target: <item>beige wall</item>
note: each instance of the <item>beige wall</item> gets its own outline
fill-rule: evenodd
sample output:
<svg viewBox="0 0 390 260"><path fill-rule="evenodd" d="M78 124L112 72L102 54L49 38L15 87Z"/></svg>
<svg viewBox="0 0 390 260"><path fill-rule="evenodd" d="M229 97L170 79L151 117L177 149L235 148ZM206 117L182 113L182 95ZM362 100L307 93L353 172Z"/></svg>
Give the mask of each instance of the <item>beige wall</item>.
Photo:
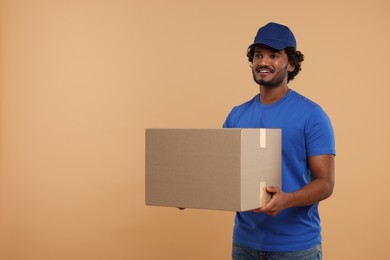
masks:
<svg viewBox="0 0 390 260"><path fill-rule="evenodd" d="M302 71L290 87L321 104L332 118L337 140L337 181L334 196L321 204L325 259L387 259L388 236L390 232L388 202L390 196L388 159L390 142L388 63L390 59L390 4L387 0L337 1L192 1L172 0L160 1L90 0L58 1L0 0L0 161L0 259L8 260L193 259L229 259L233 213L196 210L180 211L176 209L144 206L144 129L148 127L213 128L220 127L231 108L255 95L259 89L252 81L245 55L246 47L251 43L258 27L271 20L287 24L293 29L298 40L298 47L306 56Z"/></svg>

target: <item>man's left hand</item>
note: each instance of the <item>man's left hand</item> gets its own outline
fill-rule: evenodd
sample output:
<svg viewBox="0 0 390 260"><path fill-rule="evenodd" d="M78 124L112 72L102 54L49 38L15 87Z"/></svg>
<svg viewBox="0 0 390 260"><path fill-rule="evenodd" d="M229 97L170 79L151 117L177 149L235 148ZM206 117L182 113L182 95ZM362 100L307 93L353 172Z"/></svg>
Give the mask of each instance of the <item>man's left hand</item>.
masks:
<svg viewBox="0 0 390 260"><path fill-rule="evenodd" d="M271 186L266 188L266 191L272 195L271 199L270 200L264 207L253 210L253 212L260 213L264 213L272 216L276 216L278 214L283 210L289 207L290 207L292 193L288 193L282 192L280 188Z"/></svg>

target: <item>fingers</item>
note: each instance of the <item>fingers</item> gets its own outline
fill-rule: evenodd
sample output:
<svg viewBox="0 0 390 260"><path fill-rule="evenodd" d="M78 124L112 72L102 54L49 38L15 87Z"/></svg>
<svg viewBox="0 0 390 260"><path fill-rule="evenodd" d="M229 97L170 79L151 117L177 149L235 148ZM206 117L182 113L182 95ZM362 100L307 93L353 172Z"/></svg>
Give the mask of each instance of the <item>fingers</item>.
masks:
<svg viewBox="0 0 390 260"><path fill-rule="evenodd" d="M263 212L261 208L256 209L252 210L252 212L257 213L266 213L264 212Z"/></svg>
<svg viewBox="0 0 390 260"><path fill-rule="evenodd" d="M279 212L277 204L278 199L280 196L281 190L279 187L269 186L267 188L266 186L266 191L271 194L272 194L271 200L264 206L260 208L252 210L252 212L259 213L264 213L272 216L276 216L278 213Z"/></svg>
<svg viewBox="0 0 390 260"><path fill-rule="evenodd" d="M268 186L267 188L266 186L266 191L269 193L277 193L281 191L280 188L273 186Z"/></svg>
<svg viewBox="0 0 390 260"><path fill-rule="evenodd" d="M278 213L278 211L271 207L268 207L264 206L264 207L252 210L252 212L257 213L262 213L272 216L276 216Z"/></svg>

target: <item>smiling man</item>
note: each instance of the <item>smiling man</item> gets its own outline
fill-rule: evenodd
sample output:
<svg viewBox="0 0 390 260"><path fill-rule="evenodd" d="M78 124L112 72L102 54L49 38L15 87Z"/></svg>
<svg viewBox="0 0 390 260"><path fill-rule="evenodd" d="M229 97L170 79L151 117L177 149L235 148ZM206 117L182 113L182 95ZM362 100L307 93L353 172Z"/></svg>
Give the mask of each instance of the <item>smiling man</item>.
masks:
<svg viewBox="0 0 390 260"><path fill-rule="evenodd" d="M334 162L335 148L333 128L328 117L321 107L288 87L288 83L300 72L304 55L298 51L295 38L289 27L275 23L269 23L258 30L253 44L248 47L247 56L251 66L254 81L259 85L260 93L249 101L232 109L224 124L224 128L282 128L282 187L267 187L267 192L271 194L272 198L264 207L248 212L237 212L234 226L232 259L297 259L301 260L322 259L321 234L320 219L318 209L319 202L327 198L332 194L334 185Z"/></svg>

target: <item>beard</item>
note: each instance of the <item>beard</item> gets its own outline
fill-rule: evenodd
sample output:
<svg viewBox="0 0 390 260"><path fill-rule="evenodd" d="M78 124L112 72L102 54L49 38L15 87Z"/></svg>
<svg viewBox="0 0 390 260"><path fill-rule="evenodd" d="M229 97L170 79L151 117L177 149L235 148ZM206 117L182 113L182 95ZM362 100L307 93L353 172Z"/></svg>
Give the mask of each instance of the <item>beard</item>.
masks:
<svg viewBox="0 0 390 260"><path fill-rule="evenodd" d="M277 87L281 85L288 75L288 64L274 75L275 72L276 71L271 69L271 72L274 74L272 78L268 80L267 80L263 78L258 78L256 77L259 70L265 67L252 68L252 72L254 81L258 84L262 86L269 87L273 87L271 88Z"/></svg>

